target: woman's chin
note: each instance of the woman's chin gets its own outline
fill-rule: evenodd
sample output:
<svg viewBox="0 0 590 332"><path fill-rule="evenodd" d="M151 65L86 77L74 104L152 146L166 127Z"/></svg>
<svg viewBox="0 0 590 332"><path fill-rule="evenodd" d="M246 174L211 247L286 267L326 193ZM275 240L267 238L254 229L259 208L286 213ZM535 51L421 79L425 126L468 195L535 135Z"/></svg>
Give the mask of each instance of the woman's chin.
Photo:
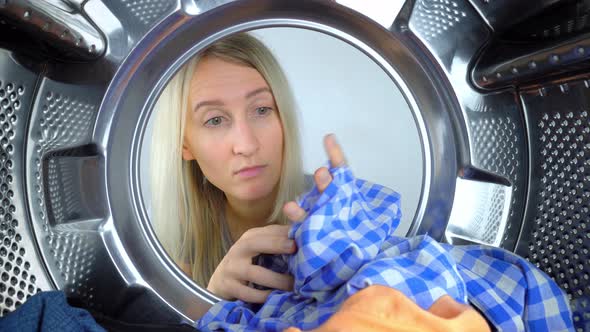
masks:
<svg viewBox="0 0 590 332"><path fill-rule="evenodd" d="M245 186L239 191L235 197L243 201L257 201L268 197L272 192L272 188L268 188L267 186L255 185Z"/></svg>

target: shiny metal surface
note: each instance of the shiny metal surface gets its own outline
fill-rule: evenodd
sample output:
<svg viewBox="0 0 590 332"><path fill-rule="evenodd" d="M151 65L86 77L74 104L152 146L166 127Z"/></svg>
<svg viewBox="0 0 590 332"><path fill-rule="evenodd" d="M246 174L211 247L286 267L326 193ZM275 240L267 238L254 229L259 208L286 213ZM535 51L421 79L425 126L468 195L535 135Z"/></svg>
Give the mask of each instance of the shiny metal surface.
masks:
<svg viewBox="0 0 590 332"><path fill-rule="evenodd" d="M482 17L495 32L500 32L509 28L514 25L527 19L561 1L559 0L522 0L518 1L504 0L469 0L473 6L480 13Z"/></svg>
<svg viewBox="0 0 590 332"><path fill-rule="evenodd" d="M24 189L25 169L23 162L26 140L27 113L35 96L35 89L39 76L18 65L7 51L1 50L0 55L0 242L0 315L4 315L15 309L27 299L41 290L50 289L54 286L46 271L42 257L37 255L38 247L36 243L33 230L30 226L26 203L28 195Z"/></svg>
<svg viewBox="0 0 590 332"><path fill-rule="evenodd" d="M85 18L80 10L80 3L76 6L57 0L36 1L30 0L12 0L5 2L0 2L0 12L5 18L9 19L19 28L37 36L49 45L55 48L61 57L78 60L92 60L102 55L106 47L105 40L99 31Z"/></svg>
<svg viewBox="0 0 590 332"><path fill-rule="evenodd" d="M506 226L496 231L504 236L499 246L513 250L517 242L524 205L527 166L523 119L519 112L519 106L515 101L515 94L514 90L491 93L484 93L474 88L467 73L479 50L491 37L491 33L483 20L468 2L419 0L414 3L409 17L399 17L399 24L408 28L432 55L453 91L451 97L456 104L456 112L452 114L452 128L457 136L455 142L458 151L457 158L459 173L447 177L454 182L457 177L472 180L481 177L478 173L489 172L496 175L495 184L510 183L512 188L512 205L506 221L498 219L494 224ZM450 211L445 215L440 217L438 224L421 223L421 233L440 234L445 232ZM447 189L438 192L445 207L450 208L452 204L451 199L445 193L453 192L454 184L447 183ZM484 214L490 212L484 210L478 213ZM453 238L452 234L448 234L447 238ZM495 214L500 219L501 214Z"/></svg>
<svg viewBox="0 0 590 332"><path fill-rule="evenodd" d="M383 68L404 94L420 130L425 164L422 198L408 235L425 234L449 243L486 243L518 252L547 272L570 293L579 328L590 323L587 264L588 259L589 153L588 87L587 68L576 66L587 57L586 36L566 41L495 52L490 50L497 33L556 3L552 0L533 2L461 0L407 0L396 20L359 5L347 7L346 1L231 0L124 0L54 1L34 4L52 10L38 11L76 33L98 32L104 48L90 57L76 53L85 62L34 58L11 44L0 50L0 304L3 315L40 290L62 289L88 306L127 322L174 322L198 319L217 299L192 283L165 254L150 225L140 190L139 155L150 110L166 82L185 60L212 42L231 33L264 27L287 26L316 30L341 39L358 48ZM39 25L22 17L9 31L37 30ZM0 1L0 16L17 15L3 7L7 2ZM548 63L536 62L535 72L525 70L536 57ZM56 46L65 54L70 54L72 43ZM79 21L57 13L84 17L82 28ZM550 63L557 52L562 66ZM9 2L21 10L25 1ZM54 37L41 33L37 37L47 41ZM516 10L523 14L518 18L509 16ZM548 73L560 75L558 83Z"/></svg>
<svg viewBox="0 0 590 332"><path fill-rule="evenodd" d="M99 161L100 155L90 140L99 106L105 90L119 64L140 37L160 15L165 15L165 11L158 11L151 14L140 28L135 23L134 36L125 30L125 24L129 24L128 11L135 10L136 3L128 4L125 11L112 6L117 4L91 0L83 4L84 14L91 19L106 37L107 44L103 55L92 63L73 63L55 62L50 59L43 63L38 63L33 68L41 77L30 89L36 96L28 109L28 132L26 136L26 164L27 176L20 176L21 181L26 179L28 198L23 200L28 206L33 239L28 241L38 253L38 257L44 261L34 267L46 270L41 273L43 283L41 289L63 289L68 296L80 298L87 306L114 316L129 314L128 320L150 317L163 321L173 319L153 300L153 296L143 290L131 288L121 277L103 243L102 225L108 217L103 183L98 175L104 164ZM140 311L129 305L140 299L152 305ZM31 67L23 56L17 56L23 67Z"/></svg>
<svg viewBox="0 0 590 332"><path fill-rule="evenodd" d="M525 220L516 252L525 257L547 273L569 294L574 312L574 321L583 328L590 328L590 268L588 264L590 256L590 88L590 77L587 76L556 84L546 84L521 92L521 98L527 118L527 128L531 162L530 182Z"/></svg>
<svg viewBox="0 0 590 332"><path fill-rule="evenodd" d="M445 234L446 240L451 243L455 242L466 241L470 243L477 243L499 247L502 242L503 236L501 230L505 229L505 224L508 218L510 212L512 188L509 186L479 181L466 180L458 178L453 203L453 207Z"/></svg>
<svg viewBox="0 0 590 332"><path fill-rule="evenodd" d="M503 37L507 40L530 42L549 42L544 46L539 48L550 47L552 43L589 32L590 23L588 19L590 12L590 3L583 0L579 1L558 1L551 7L528 20L522 22L511 27L503 33Z"/></svg>
<svg viewBox="0 0 590 332"><path fill-rule="evenodd" d="M522 221L526 199L526 191L528 183L528 150L526 140L526 133L523 129L525 125L520 106L517 102L514 91L508 90L501 92L483 94L468 100L465 104L470 141L470 147L471 165L477 169L486 171L496 175L500 178L492 181L493 183L508 184L512 187L511 206L504 229L498 230L504 235L500 246L509 250L514 250ZM475 91L472 96L478 95Z"/></svg>
<svg viewBox="0 0 590 332"><path fill-rule="evenodd" d="M477 63L472 73L473 80L477 86L483 89L492 89L505 88L511 85L521 85L547 78L551 76L557 76L567 72L583 70L587 70L590 57L590 35L577 36L567 40L554 43L549 47L540 49L534 44L512 45L508 43L504 44L500 42L489 46L489 50Z"/></svg>
<svg viewBox="0 0 590 332"><path fill-rule="evenodd" d="M87 144L96 114L100 97L99 92L86 86L61 83L45 78L40 82L36 99L33 104L27 143L27 168L29 173L27 179L27 189L30 196L29 203L30 216L41 256L56 287L64 290L69 294L87 299L89 306L96 306L100 310L107 297L99 285L101 279L108 275L112 281L114 271L110 271L102 262L109 259L101 243L97 223L90 227L89 220L83 218L68 222L69 218L65 212L76 207L69 206L60 194L60 187L66 187L68 197L81 196L79 189L75 187L71 176L61 171L59 165L69 158L79 159L78 147ZM93 192L92 183L85 179L84 191L88 193ZM69 172L77 172L76 168Z"/></svg>

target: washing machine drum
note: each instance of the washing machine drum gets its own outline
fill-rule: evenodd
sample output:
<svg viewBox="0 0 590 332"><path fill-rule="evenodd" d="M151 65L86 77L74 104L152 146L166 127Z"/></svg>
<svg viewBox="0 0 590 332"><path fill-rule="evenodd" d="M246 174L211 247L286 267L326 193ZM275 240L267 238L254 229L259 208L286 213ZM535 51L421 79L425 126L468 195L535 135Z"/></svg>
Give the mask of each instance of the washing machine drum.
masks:
<svg viewBox="0 0 590 332"><path fill-rule="evenodd" d="M20 0L0 2L0 222L0 307L4 316L39 291L60 289L92 309L128 322L159 323L198 319L217 299L196 285L173 262L160 243L151 224L142 183L142 157L155 102L170 78L188 59L212 43L234 33L272 27L289 27L316 31L348 43L376 63L398 87L416 125L422 161L421 178L414 216L411 210L406 235L427 234L439 240L455 244L477 243L501 247L522 255L548 273L569 294L577 327L588 327L590 287L588 260L590 256L590 145L588 56L590 52L584 1L540 1L497 2L458 0L418 0L387 6L352 1L188 0L46 1ZM385 156L396 151L380 151Z"/></svg>

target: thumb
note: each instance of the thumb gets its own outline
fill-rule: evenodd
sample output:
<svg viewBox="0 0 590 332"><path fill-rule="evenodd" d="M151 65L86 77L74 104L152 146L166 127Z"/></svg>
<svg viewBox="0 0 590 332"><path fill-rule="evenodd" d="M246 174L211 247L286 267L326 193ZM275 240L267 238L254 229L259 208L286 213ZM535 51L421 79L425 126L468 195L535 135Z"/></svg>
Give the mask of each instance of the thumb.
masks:
<svg viewBox="0 0 590 332"><path fill-rule="evenodd" d="M294 222L300 222L304 220L306 216L306 214L305 210L298 205L295 201L290 201L284 205L283 210L288 219Z"/></svg>

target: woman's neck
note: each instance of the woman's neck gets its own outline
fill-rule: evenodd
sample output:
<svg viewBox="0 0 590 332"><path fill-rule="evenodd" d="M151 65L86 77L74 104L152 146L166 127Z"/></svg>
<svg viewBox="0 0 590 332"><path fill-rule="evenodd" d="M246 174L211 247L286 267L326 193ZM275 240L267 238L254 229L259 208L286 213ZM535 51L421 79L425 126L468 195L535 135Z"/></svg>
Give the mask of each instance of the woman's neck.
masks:
<svg viewBox="0 0 590 332"><path fill-rule="evenodd" d="M241 237L242 234L249 229L255 227L261 227L266 225L268 217L270 216L274 208L276 195L273 190L273 193L261 199L253 201L245 201L239 200L226 196L227 202L225 209L225 214L227 223L232 239L234 242Z"/></svg>

